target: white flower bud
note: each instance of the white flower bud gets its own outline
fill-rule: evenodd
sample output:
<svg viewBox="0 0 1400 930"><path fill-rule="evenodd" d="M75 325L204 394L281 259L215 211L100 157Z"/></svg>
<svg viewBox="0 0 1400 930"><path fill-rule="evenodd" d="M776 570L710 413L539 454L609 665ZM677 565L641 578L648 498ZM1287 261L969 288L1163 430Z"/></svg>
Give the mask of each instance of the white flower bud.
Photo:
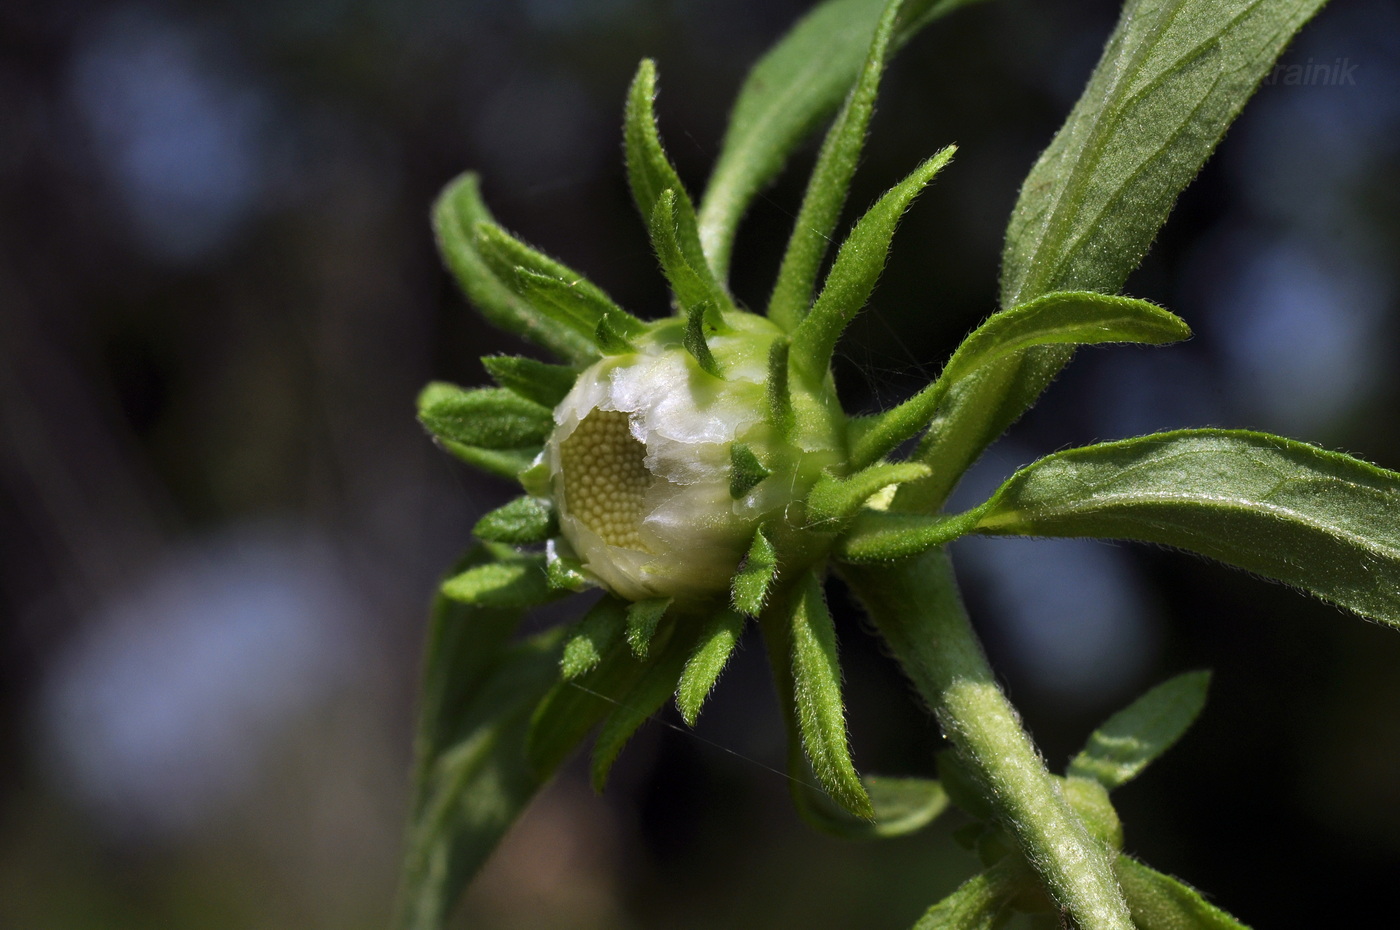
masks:
<svg viewBox="0 0 1400 930"><path fill-rule="evenodd" d="M777 330L760 318L739 314L734 332L708 339L724 378L708 375L682 346L678 327L668 321L640 340L635 353L605 357L581 373L572 391L554 411L555 429L544 450L563 539L587 570L612 592L630 601L665 596L685 598L725 591L760 522L804 495L823 467L839 460L840 448L836 426L821 419L817 434L779 442L766 418L766 356ZM736 442L747 444L773 473L736 500L730 494L731 446Z"/></svg>

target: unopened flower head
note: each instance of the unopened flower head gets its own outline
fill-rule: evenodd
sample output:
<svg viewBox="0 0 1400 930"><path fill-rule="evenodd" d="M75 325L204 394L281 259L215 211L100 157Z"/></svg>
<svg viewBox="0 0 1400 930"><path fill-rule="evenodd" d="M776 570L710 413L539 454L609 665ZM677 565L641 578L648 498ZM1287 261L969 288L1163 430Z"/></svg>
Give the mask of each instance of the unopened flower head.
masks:
<svg viewBox="0 0 1400 930"><path fill-rule="evenodd" d="M667 320L636 341L636 352L605 357L582 372L573 389L554 412L555 428L545 450L562 539L589 572L616 594L628 599L705 596L726 589L760 522L780 514L793 501L803 496L825 467L841 459L841 444L835 422L803 434L782 437L767 413L768 352L779 331L758 316L731 314L729 331L707 340L722 377L706 372L682 343L683 324ZM739 495L733 494L734 444L749 448L769 475Z"/></svg>

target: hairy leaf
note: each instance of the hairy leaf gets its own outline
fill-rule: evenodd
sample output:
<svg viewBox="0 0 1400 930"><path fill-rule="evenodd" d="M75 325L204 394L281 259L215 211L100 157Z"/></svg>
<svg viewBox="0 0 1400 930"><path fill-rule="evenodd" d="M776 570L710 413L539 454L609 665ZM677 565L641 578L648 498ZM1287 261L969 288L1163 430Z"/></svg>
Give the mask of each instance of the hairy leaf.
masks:
<svg viewBox="0 0 1400 930"><path fill-rule="evenodd" d="M562 326L586 336L602 316L607 315L617 318L620 326L628 332L640 331L642 323L624 312L600 289L575 270L529 246L494 223L482 221L475 225L473 244L482 258L500 281L541 314Z"/></svg>
<svg viewBox="0 0 1400 930"><path fill-rule="evenodd" d="M1056 289L1116 290L1140 261L1182 189L1190 182L1292 35L1322 6L1322 0L1140 0L1128 3L1083 94L1065 124L1028 175L1009 223L1003 257L1002 305L1014 306Z"/></svg>
<svg viewBox="0 0 1400 930"><path fill-rule="evenodd" d="M1250 930L1246 926L1222 910L1205 901L1198 892L1180 881L1156 871L1128 856L1119 856L1115 863L1115 872L1129 905L1134 924L1141 930Z"/></svg>
<svg viewBox="0 0 1400 930"><path fill-rule="evenodd" d="M1187 549L1297 587L1368 618L1400 627L1400 475L1344 455L1279 437L1252 432L1204 429L1172 432L1069 450L1035 461L1012 476L978 512L977 532L1007 535L1075 536L1132 539Z"/></svg>
<svg viewBox="0 0 1400 930"><path fill-rule="evenodd" d="M687 653L682 642L674 640L661 656L647 666L641 677L603 721L593 749L591 769L591 778L594 789L600 793L604 790L611 769L622 749L641 725L662 709L675 693Z"/></svg>
<svg viewBox="0 0 1400 930"><path fill-rule="evenodd" d="M560 555L552 544L546 548L546 581L551 590L562 592L579 592L592 587L596 584L583 568L582 563L575 559Z"/></svg>
<svg viewBox="0 0 1400 930"><path fill-rule="evenodd" d="M1012 307L1056 290L1118 291L1145 252L1181 190L1191 181L1259 82L1297 30L1320 8L1324 0L1137 0L1128 4L1081 99L1026 179L1009 225L1003 259L1001 306ZM1073 354L1067 346L1044 346L1007 358L948 394L919 458L934 467L935 479L904 490L899 499L904 509L936 510L969 465L1036 400Z"/></svg>
<svg viewBox="0 0 1400 930"><path fill-rule="evenodd" d="M554 318L565 321L581 332L586 332L605 316L611 318L620 331L630 335L640 332L643 327L641 321L622 310L593 285L581 279L561 277L522 267L515 269L510 277L503 276L503 280L512 281L522 297Z"/></svg>
<svg viewBox="0 0 1400 930"><path fill-rule="evenodd" d="M602 660L603 656L613 649L622 637L627 618L627 604L614 597L605 597L592 607L575 626L565 642L560 664L561 672L566 680L575 678L597 666Z"/></svg>
<svg viewBox="0 0 1400 930"><path fill-rule="evenodd" d="M457 734L476 693L493 672L497 660L506 650L523 614L521 609L480 608L463 604L438 593L433 602L424 654L424 664L420 688L417 733L415 739L416 767L421 781L427 766ZM448 573L450 577L480 566L494 563L503 553L496 547L477 545Z"/></svg>
<svg viewBox="0 0 1400 930"><path fill-rule="evenodd" d="M604 315L597 322L594 332L594 339L599 351L605 355L614 355L629 354L636 351L636 347L628 337L626 327L620 324L619 320L611 315Z"/></svg>
<svg viewBox="0 0 1400 930"><path fill-rule="evenodd" d="M527 760L533 771L545 773L554 771L574 750L593 727L616 707L641 677L647 666L635 658L622 638L618 637L608 647L596 666L577 678L558 681L539 704L531 719L525 746ZM619 613L625 612L625 604L610 597L605 597Z"/></svg>
<svg viewBox="0 0 1400 930"><path fill-rule="evenodd" d="M704 371L714 377L722 377L722 372L709 347L707 340L707 313L712 304L705 301L689 306L687 313L687 323L683 339L683 345Z"/></svg>
<svg viewBox="0 0 1400 930"><path fill-rule="evenodd" d="M848 530L838 540L836 552L842 560L857 564L888 562L912 556L947 543L969 532L976 525L976 515L936 516L867 510L858 514Z"/></svg>
<svg viewBox="0 0 1400 930"><path fill-rule="evenodd" d="M911 834L927 826L947 808L948 798L937 780L917 778L895 778L869 775L862 778L875 813L874 822L854 817L834 804L828 796L814 789L801 793L800 813L808 823L825 832L845 839L868 839L891 838Z"/></svg>
<svg viewBox="0 0 1400 930"><path fill-rule="evenodd" d="M788 243L768 307L768 317L784 329L789 331L806 315L816 282L817 275L842 208L861 153L900 8L904 0L889 0L877 23L866 57L852 88L822 144Z"/></svg>
<svg viewBox="0 0 1400 930"><path fill-rule="evenodd" d="M553 509L547 502L535 497L524 496L516 499L482 517L474 527L473 534L482 540L519 545L543 542L558 531Z"/></svg>
<svg viewBox="0 0 1400 930"><path fill-rule="evenodd" d="M454 901L553 770L534 770L526 765L524 745L532 710L556 676L553 643L548 636L528 641L501 654L468 704L458 705L453 714L459 733L420 769L420 794L407 836L396 923L399 930L439 930L444 926Z"/></svg>
<svg viewBox="0 0 1400 930"><path fill-rule="evenodd" d="M446 440L438 440L443 448L460 460L474 467L505 478L518 480L521 473L527 469L540 451L540 447L536 445L514 449L486 449Z"/></svg>
<svg viewBox="0 0 1400 930"><path fill-rule="evenodd" d="M777 573L778 567L776 550L761 526L756 532L745 558L732 580L731 600L735 608L742 614L756 618L762 611Z"/></svg>
<svg viewBox="0 0 1400 930"><path fill-rule="evenodd" d="M482 362L488 373L501 387L512 391L524 398L551 409L560 404L576 382L577 373L572 367L550 364L519 356L487 356L482 358Z"/></svg>
<svg viewBox="0 0 1400 930"><path fill-rule="evenodd" d="M694 650L686 661L676 692L677 707L687 724L694 726L700 710L737 645L744 627L745 617L729 609L721 609L707 621Z"/></svg>
<svg viewBox="0 0 1400 930"><path fill-rule="evenodd" d="M1210 672L1200 671L1179 675L1155 687L1112 716L1091 735L1083 750L1071 761L1067 771L1068 776L1095 780L1108 789L1114 789L1136 777L1145 767L1173 745L1189 728L1204 707L1210 679Z"/></svg>
<svg viewBox="0 0 1400 930"><path fill-rule="evenodd" d="M1188 338L1192 333L1183 320L1153 304L1137 299L1084 292L1057 292L993 315L962 342L936 380L922 391L895 408L860 423L852 459L857 468L877 460L925 428L952 386L983 368L1030 346L1053 344L1096 344L1124 342L1160 345Z"/></svg>
<svg viewBox="0 0 1400 930"><path fill-rule="evenodd" d="M555 596L547 584L543 557L518 555L510 560L478 565L448 579L441 586L442 594L452 600L481 607L510 609L533 607L547 602Z"/></svg>
<svg viewBox="0 0 1400 930"><path fill-rule="evenodd" d="M644 659L648 654L650 644L656 632L658 625L672 603L672 598L666 597L633 602L627 606L626 639L634 655Z"/></svg>
<svg viewBox="0 0 1400 930"><path fill-rule="evenodd" d="M624 137L629 183L643 220L655 225L656 208L667 190L673 192L674 202L669 211L673 219L671 224L680 254L688 268L706 280L706 290L724 293L701 248L694 206L661 144L653 107L656 91L656 66L651 59L642 61L629 91L625 115Z"/></svg>
<svg viewBox="0 0 1400 930"><path fill-rule="evenodd" d="M998 866L967 880L952 893L929 909L912 930L996 930L1011 916L1011 901L1018 889L1010 866Z"/></svg>
<svg viewBox="0 0 1400 930"><path fill-rule="evenodd" d="M822 785L837 803L857 817L874 820L874 812L868 795L852 763L847 736L844 704L841 694L841 678L833 621L827 609L819 578L809 572L801 581L793 599L790 620L791 654L794 698L797 720L804 748L814 771Z"/></svg>
<svg viewBox="0 0 1400 930"><path fill-rule="evenodd" d="M798 371L811 383L819 383L826 373L837 340L847 325L865 305L884 266L898 221L916 196L951 159L956 147L950 145L924 162L907 178L888 192L861 217L843 243L828 274L820 295L810 311L793 332L792 349Z"/></svg>
<svg viewBox="0 0 1400 930"><path fill-rule="evenodd" d="M770 348L766 386L767 416L769 422L780 436L788 436L794 427L795 417L789 382L790 341L786 337L775 339Z"/></svg>
<svg viewBox="0 0 1400 930"><path fill-rule="evenodd" d="M808 496L808 520L814 524L841 521L851 516L873 495L887 487L923 478L929 475L929 468L921 463L900 462L871 465L846 478L835 478L826 474L819 479Z"/></svg>
<svg viewBox="0 0 1400 930"><path fill-rule="evenodd" d="M523 767L523 735L531 707L547 690L554 677L553 633L518 646L509 644L523 614L519 609L489 609L464 605L439 595L434 602L425 646L415 742L415 794L400 889L398 923L400 930L435 930L442 925L454 899L541 783ZM479 545L453 569L452 575L493 562L500 549Z"/></svg>
<svg viewBox="0 0 1400 930"><path fill-rule="evenodd" d="M720 278L726 277L737 225L755 196L778 175L790 154L838 108L855 83L865 61L886 0L832 0L817 7L786 35L751 71L732 110L723 145L700 209L700 233L708 259ZM901 45L931 21L971 0L908 0L895 35L895 46Z"/></svg>
<svg viewBox="0 0 1400 930"><path fill-rule="evenodd" d="M1158 345L1190 338L1191 330L1183 320L1163 308L1144 300L1084 291L1057 291L993 315L964 340L947 363L942 376L954 382L998 358L1031 345L1058 343L1076 344L1135 343Z"/></svg>
<svg viewBox="0 0 1400 930"><path fill-rule="evenodd" d="M542 445L554 426L549 410L508 390L495 388L467 390L450 384L434 382L425 387L418 397L418 416L423 425L439 438L482 449L501 450Z"/></svg>
<svg viewBox="0 0 1400 930"><path fill-rule="evenodd" d="M594 357L596 353L587 335L550 317L520 297L512 286L502 281L491 269L478 251L475 241L477 224L494 222L480 195L477 175L468 173L456 178L441 194L433 209L433 224L440 253L466 295L493 324L530 340L566 360L581 362Z"/></svg>
<svg viewBox="0 0 1400 930"><path fill-rule="evenodd" d="M698 268L692 264L683 246L678 225L679 198L675 190L668 188L658 196L649 220L650 238L660 266L674 293L678 309L691 315L695 307L703 305L732 309L732 301L703 266Z"/></svg>
<svg viewBox="0 0 1400 930"><path fill-rule="evenodd" d="M736 442L731 445L731 463L730 496L736 500L743 497L758 484L772 473L762 464L749 446L743 443Z"/></svg>

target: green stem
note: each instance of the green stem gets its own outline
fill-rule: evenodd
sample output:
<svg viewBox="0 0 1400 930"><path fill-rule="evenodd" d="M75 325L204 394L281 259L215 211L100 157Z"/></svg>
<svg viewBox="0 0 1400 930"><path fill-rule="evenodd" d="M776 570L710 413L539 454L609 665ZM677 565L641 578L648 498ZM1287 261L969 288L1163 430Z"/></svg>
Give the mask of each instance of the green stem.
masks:
<svg viewBox="0 0 1400 930"><path fill-rule="evenodd" d="M949 561L941 550L933 550L919 557L884 566L843 566L841 572L871 615L875 625L961 755L982 781L989 800L1058 904L1067 910L1081 930L1132 930L1133 925L1104 847L1092 840L1078 817L1074 814L1021 723L1018 714L996 682L962 604Z"/></svg>

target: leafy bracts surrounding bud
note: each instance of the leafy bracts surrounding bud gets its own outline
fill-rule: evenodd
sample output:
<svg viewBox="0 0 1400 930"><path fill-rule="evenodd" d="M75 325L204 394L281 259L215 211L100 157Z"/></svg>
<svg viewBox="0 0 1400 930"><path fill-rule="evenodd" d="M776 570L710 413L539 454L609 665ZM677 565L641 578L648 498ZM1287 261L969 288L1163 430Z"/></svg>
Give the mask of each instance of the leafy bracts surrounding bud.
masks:
<svg viewBox="0 0 1400 930"><path fill-rule="evenodd" d="M926 825L951 799L977 821L959 832L988 868L927 912L917 927L996 927L1013 909L1038 908L1086 930L1240 926L1185 885L1122 855L1122 825L1108 795L1181 737L1203 705L1207 675L1185 675L1151 691L1097 731L1063 777L1051 776L988 665L966 616L943 548L966 534L1122 537L1184 548L1284 581L1375 620L1400 626L1400 474L1275 436L1216 430L1181 431L1063 451L1022 468L982 505L952 516L940 507L971 462L1038 397L1078 346L1119 342L1161 345L1189 337L1187 324L1163 308L1116 292L1258 78L1321 0L1131 2L1079 104L1029 176L1005 237L1001 308L970 332L930 384L884 412L850 418L839 403L830 365L846 327L871 301L902 216L952 161L951 144L924 160L853 223L818 289L890 54L913 32L962 0L828 0L758 65L741 93L710 187L694 201L664 149L655 111L656 64L644 60L628 92L623 120L627 178L672 301L655 321L630 313L577 271L527 245L495 223L471 174L453 182L433 212L440 248L463 290L491 321L553 353L560 365L511 355L483 359L497 389L430 384L419 398L419 419L449 453L520 485L526 493L475 524L481 545L441 587L424 695L419 778L401 927L439 930L450 899L525 802L597 725L591 779L599 790L630 735L669 701L693 724L753 619L761 629L789 737L789 767L798 811L819 828L843 836L888 837ZM843 576L953 746L940 760L940 782L861 776L852 757L842 687L839 624L825 606L827 570ZM833 114L763 317L743 310L726 277L737 223L749 202L823 116ZM603 595L573 627L506 645L523 611L593 586ZM479 628L483 653L466 647Z"/></svg>

